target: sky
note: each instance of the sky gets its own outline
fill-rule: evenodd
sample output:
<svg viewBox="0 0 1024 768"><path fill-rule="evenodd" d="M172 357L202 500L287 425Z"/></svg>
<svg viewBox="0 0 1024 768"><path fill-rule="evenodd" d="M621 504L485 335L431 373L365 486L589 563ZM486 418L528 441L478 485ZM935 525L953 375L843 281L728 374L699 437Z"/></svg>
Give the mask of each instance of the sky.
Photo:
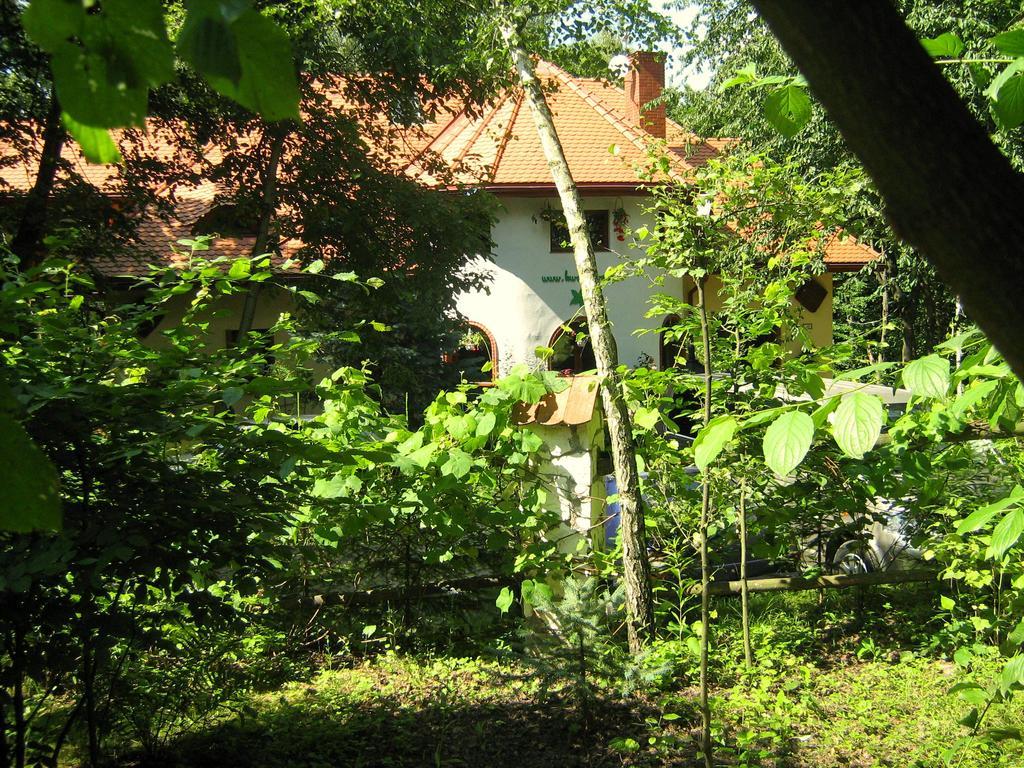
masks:
<svg viewBox="0 0 1024 768"><path fill-rule="evenodd" d="M707 86L712 76L712 72L702 72L692 67L684 67L680 61L680 55L685 49L675 48L666 44L661 48L671 55L667 67L666 78L669 85L680 87L685 84L697 90L702 90ZM687 28L695 16L698 10L695 5L689 5L681 9L674 9L666 8L667 0L654 0L660 5L660 9L672 18L677 27Z"/></svg>

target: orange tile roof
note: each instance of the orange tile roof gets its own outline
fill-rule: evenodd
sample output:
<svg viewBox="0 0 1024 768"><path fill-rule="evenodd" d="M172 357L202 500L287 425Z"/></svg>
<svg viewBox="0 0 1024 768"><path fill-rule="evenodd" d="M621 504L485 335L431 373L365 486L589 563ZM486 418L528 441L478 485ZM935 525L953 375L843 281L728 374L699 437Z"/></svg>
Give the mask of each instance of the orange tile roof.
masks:
<svg viewBox="0 0 1024 768"><path fill-rule="evenodd" d="M841 231L835 231L827 243L824 250L824 260L830 272L842 272L857 271L869 263L879 258L879 253L869 246L860 242L853 236Z"/></svg>
<svg viewBox="0 0 1024 768"><path fill-rule="evenodd" d="M655 142L644 130L627 122L624 91L602 80L576 78L553 64L542 61L536 66L573 178L579 186L615 185L635 189L642 181L636 170L650 165L649 151ZM553 187L553 183L523 91L518 88L506 90L496 103L479 115L458 114L408 166L408 171L422 183L437 185L438 181L423 165L421 159L431 155L442 158L446 166L457 170L459 182L483 186L496 191L528 187ZM724 140L702 140L668 120L667 141L678 161L678 171L686 173L720 153L728 142Z"/></svg>
<svg viewBox="0 0 1024 768"><path fill-rule="evenodd" d="M371 154L385 164L428 186L444 187L459 184L484 187L496 192L535 191L553 194L554 186L522 88L509 88L489 104L466 106L452 100L432 102L426 110L431 118L421 125L395 130L379 110L367 119L365 111L358 114ZM648 153L655 139L627 120L625 91L603 80L577 78L551 63L540 61L537 68L574 180L583 188L611 188L627 194L643 184L637 170L650 164ZM165 218L152 211L139 222L135 251L93 262L100 271L110 275L138 275L146 272L148 263L180 263L183 257L171 247L180 239L191 237L194 223L210 210L224 191L211 181L180 182L155 192L172 202L174 214ZM734 139L700 139L669 119L666 123L666 141L675 158L678 177L683 181L689 172L726 150ZM179 159L184 149L174 124L148 121L146 132L114 132L122 148L131 143L134 155L160 160ZM84 179L108 195L117 195L123 184L120 167L91 165L85 161L74 142L64 146L63 160ZM35 179L35 164L20 162L16 147L0 140L0 194L9 189L25 192ZM826 249L825 264L834 271L858 269L877 255L853 239L833 236ZM356 110L343 82L320 84L311 100L336 110ZM249 255L254 238L219 238L207 257ZM297 255L303 244L295 239L278 244L277 265ZM221 151L211 143L199 151L193 171L201 174L200 160L216 165ZM36 152L42 142L35 136Z"/></svg>

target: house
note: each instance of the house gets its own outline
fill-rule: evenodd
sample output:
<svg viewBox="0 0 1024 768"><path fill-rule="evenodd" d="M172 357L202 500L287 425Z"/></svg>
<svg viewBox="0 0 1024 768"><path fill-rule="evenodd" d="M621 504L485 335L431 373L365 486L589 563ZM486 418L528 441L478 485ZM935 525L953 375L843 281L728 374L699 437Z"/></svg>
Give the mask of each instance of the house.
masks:
<svg viewBox="0 0 1024 768"><path fill-rule="evenodd" d="M495 377L519 362L535 365L537 347L553 347L556 353L547 364L555 369L584 370L593 367L588 349L571 343L563 328L580 320L582 302L572 255L566 247L558 197L521 89L509 89L482 109L440 109L433 121L403 130L401 142L388 148L393 167L425 185L439 187L453 181L485 189L497 197L503 209L492 231L493 253L476 259L474 266L488 275L487 288L459 296L458 307L474 331L454 358L490 358ZM539 62L538 70L574 178L580 189L602 271L625 257L641 255L622 230L652 225L642 210L646 192L634 168L646 162L649 141L666 141L682 175L698 167L727 147L728 140L700 139L666 118L664 105L646 111L643 107L660 96L664 83L664 63L658 54L635 52L622 89L602 80L577 78L549 62ZM110 277L143 274L151 262L180 263L184 257L170 246L201 231L229 231L218 218L217 185L204 179L181 182L165 193L175 206L171 217L143 216L136 250L96 259L92 266ZM639 278L610 285L607 297L621 362L631 365L669 365L656 333L638 336L632 332L656 322L645 318L651 287ZM876 255L852 238L831 237L825 250L826 273L817 277L814 299L801 308L811 339L820 346L832 342L832 273L859 269ZM87 165L74 146L67 146L64 159L75 164L83 179L114 198L119 184L117 168ZM173 126L153 124L139 152L167 157L176 147ZM290 294L264 292L253 327L269 327L280 312L289 310ZM216 241L212 255L248 256L254 241L250 233L227 233ZM227 343L241 310L241 298L211 322L212 343ZM0 181L8 188L25 190L31 185L34 169L0 161ZM276 244L277 263L297 254L303 244L290 240ZM693 288L676 279L658 290L688 299ZM437 176L438 162L450 172L444 179ZM163 321L168 326L176 321L173 311ZM337 109L345 109L343 98L336 100Z"/></svg>
<svg viewBox="0 0 1024 768"><path fill-rule="evenodd" d="M424 185L441 189L452 183L485 189L499 200L503 209L492 230L493 251L475 258L473 266L487 275L485 287L459 296L457 307L473 330L451 359L465 366L468 377L479 378L482 361L490 360L494 377L521 363L579 372L595 367L588 349L563 330L581 320L582 301L573 259L566 247L558 197L523 92L511 88L483 108L438 110L435 120L403 130L402 141L388 150L391 167ZM601 271L640 252L624 233L627 228L655 226L643 209L647 194L635 168L646 164L650 142L666 142L682 176L721 153L729 142L695 137L666 117L664 106L644 109L661 95L665 77L663 61L651 53L634 54L622 89L601 80L576 78L551 63L539 62L538 70L571 171L580 189ZM520 422L540 434L547 448L538 461L569 530L564 547L575 547L572 530L583 535L603 513L604 484L598 466L603 440L596 378L580 376L550 401L520 414ZM247 256L255 245L251 232L231 231L230 217L222 221L216 184L201 177L160 192L173 203L170 217L143 216L136 250L92 260L92 266L110 277L142 275L153 262L180 264L186 257L170 248L176 241L203 232L220 231L212 256ZM662 367L673 364L657 334L635 335L634 330L661 324L646 317L652 287L644 279L632 278L609 286L606 293L621 363ZM826 272L816 277L807 297L795 296L811 339L820 346L832 342L833 273L858 270L876 255L851 238L832 236L825 246ZM64 155L96 189L116 198L119 181L117 168L88 166L71 146ZM211 344L229 344L243 307L240 296L210 319ZM252 327L267 328L290 306L290 293L263 291ZM175 152L174 126L152 125L141 150L157 156ZM23 166L0 162L0 179L13 189L29 189L34 173ZM656 289L690 301L693 288L679 278ZM278 266L301 249L302 243L290 240L276 244L274 258ZM553 347L555 355L543 363L535 352L540 347ZM163 318L162 327L173 326L181 316L172 310Z"/></svg>
<svg viewBox="0 0 1024 768"><path fill-rule="evenodd" d="M463 181L481 186L500 198L505 212L492 231L495 245L491 260L480 265L491 277L489 289L460 296L459 309L485 340L498 374L516 362L536 363L534 349L549 346L557 350L549 365L555 369L585 370L594 366L585 351L571 349L561 329L581 315L581 298L574 265L558 210L561 206L522 91L508 91L481 115L456 115L421 152L439 156L459 172ZM665 77L663 58L652 53L633 53L623 90L601 80L576 78L551 63L539 62L538 71L575 182L579 186L602 272L624 257L641 255L621 232L624 227L654 226L643 213L645 190L634 168L646 166L649 141L665 141L684 174L719 154L729 142L721 139L701 140L666 117L664 105L646 111L643 107L661 95ZM657 335L636 336L631 331L652 325L645 316L651 287L638 278L609 286L607 297L621 362L631 365L669 365ZM821 347L832 342L832 273L858 270L876 255L853 239L832 235L825 248L826 273L816 278L815 296L801 310L812 340ZM680 279L659 289L690 300L693 288ZM408 170L425 183L432 183L429 172L419 170L414 159Z"/></svg>

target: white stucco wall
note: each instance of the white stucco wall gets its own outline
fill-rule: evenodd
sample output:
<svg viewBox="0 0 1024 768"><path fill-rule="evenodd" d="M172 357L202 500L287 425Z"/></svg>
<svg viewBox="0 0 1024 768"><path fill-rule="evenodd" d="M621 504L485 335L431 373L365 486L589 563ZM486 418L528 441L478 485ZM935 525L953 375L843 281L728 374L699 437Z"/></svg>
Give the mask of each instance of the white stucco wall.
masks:
<svg viewBox="0 0 1024 768"><path fill-rule="evenodd" d="M476 292L462 295L458 302L459 309L469 319L486 327L495 336L499 374L505 374L513 363L537 364L534 349L547 346L556 330L583 308L572 304L573 290L579 290L572 253L552 253L550 249L549 222L539 216L546 205L556 209L561 207L556 197L543 197L501 197L505 209L491 232L495 247L492 263L485 262L479 266L491 274L490 292ZM609 312L622 363L634 366L647 354L656 365L659 354L658 335L634 336L634 329L660 326L661 318L646 319L648 297L657 291L682 296L681 280L653 289L645 278L631 278L607 288ZM612 210L622 205L629 217L628 227L635 228L652 223L641 214L639 197L592 196L583 198L585 210ZM620 254L638 258L644 251L628 247L631 239L618 243L611 232L611 251L597 253L599 270L603 271L620 260Z"/></svg>
<svg viewBox="0 0 1024 768"><path fill-rule="evenodd" d="M579 312L582 317L582 306L573 305L573 290L579 290L572 253L551 253L548 221L539 215L546 207L561 209L557 197L501 197L504 209L491 233L495 245L493 261L479 260L474 265L491 276L490 290L463 294L458 301L459 310L469 319L487 328L496 340L498 375L506 374L513 363L539 364L533 351L539 346L547 346L556 330ZM646 318L649 296L660 292L688 299L687 288L682 279L666 279L664 285L655 287L645 277L635 277L608 286L606 296L621 363L635 367L648 355L648 365L657 366L659 359L659 338L657 334L635 335L636 329L661 327L662 318ZM832 342L832 278L828 273L816 277L828 293L816 313L803 312L804 323L815 346L826 346ZM586 196L583 200L585 210L612 210L622 205L629 217L628 228L653 227L653 220L642 213L642 196ZM598 266L602 272L625 257L641 257L644 250L630 247L632 238L627 235L625 242L618 242L611 232L611 251L597 253Z"/></svg>

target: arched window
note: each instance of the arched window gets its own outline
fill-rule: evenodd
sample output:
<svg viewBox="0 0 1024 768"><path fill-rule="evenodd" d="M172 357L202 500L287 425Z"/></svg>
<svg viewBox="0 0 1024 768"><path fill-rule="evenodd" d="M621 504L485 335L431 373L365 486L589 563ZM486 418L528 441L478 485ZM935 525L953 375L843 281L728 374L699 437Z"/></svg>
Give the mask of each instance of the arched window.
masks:
<svg viewBox="0 0 1024 768"><path fill-rule="evenodd" d="M549 360L549 369L570 375L596 369L596 360L588 332L587 324L585 318L578 318L559 327L552 336L549 346L554 351Z"/></svg>
<svg viewBox="0 0 1024 768"><path fill-rule="evenodd" d="M674 329L680 322L680 317L674 313L666 317L662 324L662 329L659 335L659 370L667 370L679 366L682 361L690 359L688 341L680 336Z"/></svg>
<svg viewBox="0 0 1024 768"><path fill-rule="evenodd" d="M493 334L483 325L469 320L465 325L455 350L445 356L445 362L455 366L461 377L470 382L486 381L496 379L498 375L497 348Z"/></svg>

